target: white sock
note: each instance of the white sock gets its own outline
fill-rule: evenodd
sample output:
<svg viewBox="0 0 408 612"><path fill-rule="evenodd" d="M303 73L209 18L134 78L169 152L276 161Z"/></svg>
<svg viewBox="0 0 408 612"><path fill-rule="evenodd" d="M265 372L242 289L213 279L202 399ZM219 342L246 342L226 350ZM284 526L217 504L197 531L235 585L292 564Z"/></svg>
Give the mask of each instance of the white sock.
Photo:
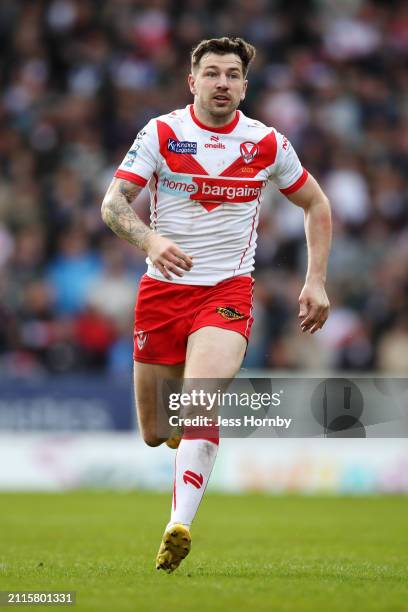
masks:
<svg viewBox="0 0 408 612"><path fill-rule="evenodd" d="M175 475L171 518L168 527L176 523L180 523L189 527L194 519L203 496L214 465L218 449L218 444L206 439L187 439L183 437L178 448L175 460Z"/></svg>

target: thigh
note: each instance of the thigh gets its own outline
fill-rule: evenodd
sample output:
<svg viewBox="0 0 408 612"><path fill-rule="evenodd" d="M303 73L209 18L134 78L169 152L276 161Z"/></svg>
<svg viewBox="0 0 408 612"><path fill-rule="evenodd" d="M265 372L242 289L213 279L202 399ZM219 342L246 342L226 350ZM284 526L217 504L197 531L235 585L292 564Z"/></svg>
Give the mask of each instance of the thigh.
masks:
<svg viewBox="0 0 408 612"><path fill-rule="evenodd" d="M167 392L161 383L166 380L171 381L181 381L183 376L184 364L180 364L171 366L166 365L150 364L134 361L134 380L135 402L139 425L142 435L146 442L152 444L159 443L168 437L164 431L160 437L158 434L158 419L159 411L161 406L167 407L163 395ZM168 419L164 418L163 423L168 422Z"/></svg>
<svg viewBox="0 0 408 612"><path fill-rule="evenodd" d="M253 278L248 277L236 277L217 284L207 293L195 318L188 338L185 370L184 377L190 379L195 378L232 379L240 369L245 353L252 323Z"/></svg>
<svg viewBox="0 0 408 612"><path fill-rule="evenodd" d="M206 326L199 329L189 336L187 347L187 353L184 374L185 379L201 378L228 379L235 377L240 368L245 354L247 343L246 338L241 334L231 330L217 327Z"/></svg>
<svg viewBox="0 0 408 612"><path fill-rule="evenodd" d="M191 395L195 392L200 394L198 403L192 401L184 410L185 416L193 418L204 415L213 419L212 424L204 423L185 431L185 435L190 438L218 439L218 427L216 423L219 412L218 404L208 405L208 394L226 391L233 378L239 370L245 353L247 342L244 336L236 332L218 327L206 326L200 328L189 336L183 384L183 392Z"/></svg>
<svg viewBox="0 0 408 612"><path fill-rule="evenodd" d="M185 360L187 338L189 329L191 325L192 313L183 307L188 297L189 288L171 283L155 280L145 275L140 284L135 311L134 340L134 361L140 362L147 365L160 365L171 366L183 364Z"/></svg>
<svg viewBox="0 0 408 612"><path fill-rule="evenodd" d="M212 377L217 376L217 371L219 377L232 377L238 372L244 356L253 320L252 312L253 302L253 279L249 277L236 277L219 283L210 289L203 299L197 310L190 332L187 347L186 367L188 371L185 377L196 376L196 371L203 372L202 377Z"/></svg>

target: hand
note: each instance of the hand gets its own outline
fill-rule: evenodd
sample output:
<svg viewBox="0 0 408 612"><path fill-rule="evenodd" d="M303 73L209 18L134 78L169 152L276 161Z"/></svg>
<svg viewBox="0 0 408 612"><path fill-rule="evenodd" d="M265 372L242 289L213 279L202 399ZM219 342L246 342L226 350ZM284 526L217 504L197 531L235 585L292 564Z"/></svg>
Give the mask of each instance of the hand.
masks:
<svg viewBox="0 0 408 612"><path fill-rule="evenodd" d="M299 312L300 325L303 332L309 331L312 334L319 330L324 324L328 318L330 306L328 298L325 289L323 281L310 281L306 281L299 298L300 309Z"/></svg>
<svg viewBox="0 0 408 612"><path fill-rule="evenodd" d="M144 250L154 266L159 269L168 280L172 279L170 272L180 277L184 276L182 270L189 271L193 265L192 258L184 253L174 242L158 234L151 232L146 238L144 246Z"/></svg>

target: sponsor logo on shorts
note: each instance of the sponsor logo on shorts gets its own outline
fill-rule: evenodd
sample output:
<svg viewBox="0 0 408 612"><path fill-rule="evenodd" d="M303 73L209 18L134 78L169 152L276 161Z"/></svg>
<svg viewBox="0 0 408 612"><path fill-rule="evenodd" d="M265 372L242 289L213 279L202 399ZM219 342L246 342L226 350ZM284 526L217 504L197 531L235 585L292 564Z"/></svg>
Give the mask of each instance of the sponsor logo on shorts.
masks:
<svg viewBox="0 0 408 612"><path fill-rule="evenodd" d="M186 470L183 475L183 480L185 484L192 484L195 488L199 489L202 487L203 483L203 476L201 473L199 474L189 470Z"/></svg>
<svg viewBox="0 0 408 612"><path fill-rule="evenodd" d="M226 306L228 307L218 307L216 308L216 312L220 314L224 319L231 320L237 320L242 319L246 316L242 313L241 313L232 307Z"/></svg>
<svg viewBox="0 0 408 612"><path fill-rule="evenodd" d="M137 331L136 334L136 338L138 349L141 350L143 349L147 340L148 335L146 332L142 331Z"/></svg>
<svg viewBox="0 0 408 612"><path fill-rule="evenodd" d="M240 148L241 155L245 163L247 164L251 163L259 152L259 148L257 144L250 141L245 142L241 143Z"/></svg>
<svg viewBox="0 0 408 612"><path fill-rule="evenodd" d="M167 148L170 152L178 154L186 154L197 155L197 142L189 141L179 141L175 139L169 138L167 144Z"/></svg>

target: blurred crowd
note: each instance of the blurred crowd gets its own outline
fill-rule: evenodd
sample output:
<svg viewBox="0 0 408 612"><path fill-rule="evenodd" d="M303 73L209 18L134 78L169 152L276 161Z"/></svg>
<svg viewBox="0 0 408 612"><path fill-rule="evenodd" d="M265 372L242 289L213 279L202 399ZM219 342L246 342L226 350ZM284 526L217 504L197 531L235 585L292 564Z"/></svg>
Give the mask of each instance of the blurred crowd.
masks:
<svg viewBox="0 0 408 612"><path fill-rule="evenodd" d="M372 370L403 374L408 368L408 5L405 1L327 0L177 0L1 0L0 15L0 371L12 373L72 372L93 369L108 372L128 372L132 365L132 327L134 299L145 264L143 255L111 234L100 218L101 201L115 170L141 127L152 117L186 105L191 99L186 82L191 47L202 38L239 34L258 47L257 57L249 75L249 92L241 110L284 133L291 140L304 166L319 180L332 202L335 238L330 262L328 288L333 311L324 329L312 337L301 335L297 322L298 298L304 277L306 253L302 213L270 186L260 219L256 274L255 323L245 365L299 370L312 369ZM137 213L148 223L148 198L146 192L137 202Z"/></svg>

